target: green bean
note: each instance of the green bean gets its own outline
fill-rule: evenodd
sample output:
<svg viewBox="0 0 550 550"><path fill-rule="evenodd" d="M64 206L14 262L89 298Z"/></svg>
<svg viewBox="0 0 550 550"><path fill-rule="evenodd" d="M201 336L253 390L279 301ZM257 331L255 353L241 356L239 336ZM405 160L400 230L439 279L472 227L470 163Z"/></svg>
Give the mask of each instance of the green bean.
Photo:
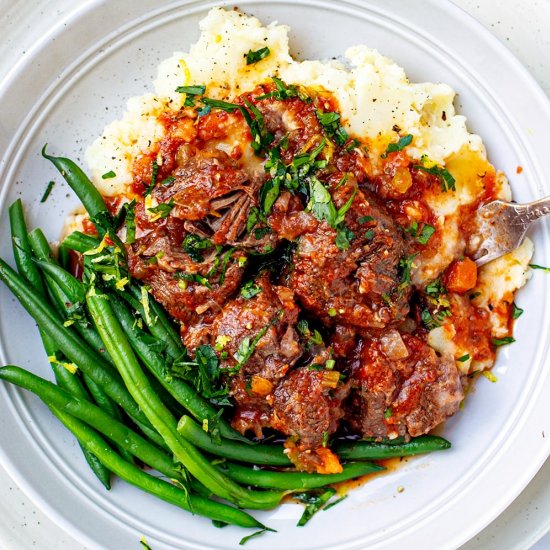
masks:
<svg viewBox="0 0 550 550"><path fill-rule="evenodd" d="M180 474L174 463L172 457L139 435L121 422L112 418L109 414L82 396L74 395L50 382L18 367L12 366L0 367L0 379L4 380L23 388L37 395L46 405L55 407L83 421L111 440L123 447L150 467L171 478L179 478Z"/></svg>
<svg viewBox="0 0 550 550"><path fill-rule="evenodd" d="M184 351L181 341L177 332L173 325L162 308L151 295L148 295L148 302L152 315L147 316L142 303L142 294L141 287L132 284L129 291L120 293L124 298L141 316L154 336L163 341L167 346L167 351L173 359L178 359ZM61 246L83 253L84 253L99 246L99 241L95 238L80 232L75 231L66 237ZM151 319L155 319L154 323Z"/></svg>
<svg viewBox="0 0 550 550"><path fill-rule="evenodd" d="M234 441L230 441L222 438L221 442L217 443L199 426L189 416L183 416L180 420L177 428L179 432L183 436L196 446L215 455L229 459L261 465L282 466L290 466L293 465L285 453L282 445L265 444L249 445Z"/></svg>
<svg viewBox="0 0 550 550"><path fill-rule="evenodd" d="M316 474L301 472L286 472L255 469L232 463L224 463L219 466L220 470L232 479L245 485L266 488L290 490L308 490L323 487L329 484L337 483L384 470L386 468L370 462L358 462L343 465L343 472L336 474Z"/></svg>
<svg viewBox="0 0 550 550"><path fill-rule="evenodd" d="M56 263L46 238L40 229L35 229L28 234L30 244L37 259L34 263L38 265L42 268L47 287L53 302L60 314L65 319L70 307L78 302L85 303L85 288L83 284L58 265ZM104 349L101 339L97 333L93 328L82 323L75 323L74 327L90 347L101 355L108 363L112 364L112 361ZM54 276L58 274L67 280L67 285L63 289L58 283L58 279ZM51 265L55 271L52 274L48 269ZM74 292L71 296L67 291L67 287Z"/></svg>
<svg viewBox="0 0 550 550"><path fill-rule="evenodd" d="M409 456L447 449L451 447L451 443L441 437L428 435L423 435L412 439L407 443L395 444L364 441L348 442L340 444L335 447L335 451L343 460L372 460L396 457Z"/></svg>
<svg viewBox="0 0 550 550"><path fill-rule="evenodd" d="M175 359L179 359L184 351L180 336L167 316L164 310L153 296L149 295L148 302L152 315L156 320L153 329L152 334L167 341L168 345L167 352ZM138 302L141 298L141 287L134 284L130 286L129 292Z"/></svg>
<svg viewBox="0 0 550 550"><path fill-rule="evenodd" d="M205 419L216 417L217 410L203 399L185 381L175 378L167 380L165 369L165 363L161 356L153 350L144 340L142 330L137 327L134 318L119 297L110 295L112 309L123 329L132 347L146 367L154 374L156 378L171 395L196 418L201 422ZM234 439L237 434L224 419L219 419L220 433L225 437Z"/></svg>
<svg viewBox="0 0 550 550"><path fill-rule="evenodd" d="M9 215L14 257L20 274L25 278L38 293L45 296L46 292L41 275L33 261L30 241L27 232L27 228L23 211L22 202L18 199L9 207ZM57 347L54 341L40 329L41 336L46 354L50 361L55 378L58 384L72 392L85 398L90 398L79 379L57 361L52 359L57 357ZM110 472L80 443L81 449L88 464L98 479L106 489L110 491Z"/></svg>
<svg viewBox="0 0 550 550"><path fill-rule="evenodd" d="M164 444L163 440L152 428L146 417L137 405L125 387L110 370L109 366L104 359L86 345L67 328L63 326L38 294L27 286L25 282L10 266L0 259L0 278L8 287L35 320L40 328L54 340L61 351L76 365L99 385L103 388L108 395L125 410L132 419L137 423L144 433L156 443L160 445Z"/></svg>
<svg viewBox="0 0 550 550"><path fill-rule="evenodd" d="M13 252L17 268L22 277L28 280L32 287L37 290L40 294L45 295L45 288L39 270L33 262L30 244L27 235L27 229L24 217L21 199L17 199L9 208L9 215L12 238Z"/></svg>
<svg viewBox="0 0 550 550"><path fill-rule="evenodd" d="M52 162L76 194L84 206L89 215L93 218L102 213L110 216L108 209L102 196L81 168L75 164L72 160L62 157L55 157L46 153L46 145L42 148L42 156Z"/></svg>
<svg viewBox="0 0 550 550"><path fill-rule="evenodd" d="M164 315L159 317L157 309L152 306L155 302L153 297L147 293L147 299L149 306L151 312L147 315L142 301L141 290L142 287L138 287L131 285L131 293L127 292L120 293L121 295L135 311L139 313L152 335L162 342L166 345L166 351L172 359L179 359L185 351L180 339L177 343L171 336L171 329L167 329L165 325L160 320Z"/></svg>
<svg viewBox="0 0 550 550"><path fill-rule="evenodd" d="M277 505L285 494L281 492L262 492L246 490L222 474L214 467L186 440L179 435L176 421L150 387L120 324L113 313L107 296L99 294L92 288L87 295L88 307L97 328L121 375L134 398L156 429L160 433L175 456L192 475L215 494L220 497L235 503L241 507L259 509L271 508Z"/></svg>
<svg viewBox="0 0 550 550"><path fill-rule="evenodd" d="M244 527L257 528L263 528L264 526L247 513L227 505L210 500L201 496L190 494L186 491L144 472L135 466L125 461L112 451L95 431L76 419L58 409L52 408L51 410L66 427L78 438L84 440L87 448L98 457L100 461L120 478L135 486L187 511L219 521Z"/></svg>
<svg viewBox="0 0 550 550"><path fill-rule="evenodd" d="M101 242L97 238L83 233L78 231L74 231L66 237L62 242L60 246L61 247L78 252L82 254L87 251L98 247Z"/></svg>
<svg viewBox="0 0 550 550"><path fill-rule="evenodd" d="M37 263L43 271L47 281L48 287L53 295L58 307L66 310L66 304L73 304L85 300L85 288L84 284L62 268L51 261L38 260ZM108 362L114 366L112 359L104 348L103 342L95 329L89 326L76 322L74 326L76 330L92 348L102 354ZM155 378L149 378L150 382L153 386L155 391L170 410L179 416L182 414L182 409L179 404L158 382ZM40 230L36 230L31 233L32 237L31 242L37 246L42 239ZM43 247L41 252L44 252Z"/></svg>

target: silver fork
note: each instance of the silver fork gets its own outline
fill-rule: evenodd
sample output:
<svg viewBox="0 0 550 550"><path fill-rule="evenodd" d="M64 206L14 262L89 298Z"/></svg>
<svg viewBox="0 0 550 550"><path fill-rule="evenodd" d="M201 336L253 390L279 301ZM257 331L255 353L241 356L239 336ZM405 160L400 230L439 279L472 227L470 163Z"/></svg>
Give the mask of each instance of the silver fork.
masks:
<svg viewBox="0 0 550 550"><path fill-rule="evenodd" d="M535 220L546 215L550 214L550 196L525 204L515 204L497 200L484 205L478 209L476 218L477 228L476 234L469 243L469 250L474 251L472 256L478 267L515 249L522 243L528 228Z"/></svg>

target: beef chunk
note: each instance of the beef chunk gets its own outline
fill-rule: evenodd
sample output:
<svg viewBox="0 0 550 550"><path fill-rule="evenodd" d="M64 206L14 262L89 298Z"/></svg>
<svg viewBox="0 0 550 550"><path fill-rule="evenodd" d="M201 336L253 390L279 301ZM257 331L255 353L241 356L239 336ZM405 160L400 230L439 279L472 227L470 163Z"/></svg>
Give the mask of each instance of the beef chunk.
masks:
<svg viewBox="0 0 550 550"><path fill-rule="evenodd" d="M271 426L290 437L287 446L290 457L300 469L324 473L340 471L339 463L326 447L329 436L335 432L344 413L342 406L342 401L349 391L347 386L336 385L340 374L336 371L320 370L311 370L305 366L291 371L278 385L273 394L273 409Z"/></svg>
<svg viewBox="0 0 550 550"><path fill-rule="evenodd" d="M391 438L399 436L414 437L427 433L457 411L460 403L464 396L459 373L454 361L451 357L438 357L432 348L415 336L404 334L403 339L408 355L400 360L390 360L384 352L380 339L364 339L360 341L351 365L352 387L352 395L347 407L351 427L364 437Z"/></svg>
<svg viewBox="0 0 550 550"><path fill-rule="evenodd" d="M304 308L315 314L326 324L343 324L361 329L382 328L391 323L402 319L408 311L409 288L406 282L402 285L400 262L405 254L405 244L401 232L381 205L365 191L357 190L353 177L348 176L347 182L339 187L333 175L331 185L338 188L333 192L333 200L340 209L355 192L353 203L346 215L345 225L354 234L348 245L339 243L336 231L325 221L319 224L314 231L306 232L301 236L294 258L294 269L291 276L290 284Z"/></svg>

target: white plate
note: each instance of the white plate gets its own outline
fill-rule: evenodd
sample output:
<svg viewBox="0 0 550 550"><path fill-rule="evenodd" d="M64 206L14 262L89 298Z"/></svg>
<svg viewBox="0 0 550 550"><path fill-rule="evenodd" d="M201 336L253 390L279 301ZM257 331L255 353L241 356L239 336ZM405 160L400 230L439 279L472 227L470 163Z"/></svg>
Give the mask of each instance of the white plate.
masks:
<svg viewBox="0 0 550 550"><path fill-rule="evenodd" d="M451 452L416 459L397 472L382 477L355 492L341 505L315 517L305 529L294 528L301 509L289 504L259 517L280 532L248 542L248 548L395 548L406 542L408 548L454 548L470 538L507 506L533 476L549 453L549 409L544 397L550 388L547 366L549 313L540 306L548 301L548 279L540 271L517 299L526 312L516 327L517 343L501 352L495 372L500 381L496 386L482 379L461 412L445 426L445 435L455 444ZM43 227L51 237L59 234L63 216L77 203L38 153L43 143L49 141L51 150L77 158L105 123L122 112L125 98L148 89L158 62L197 38L197 22L212 3L158 4L153 11L145 0L128 4L90 2L73 14L68 25L55 26L14 69L0 91L2 132L0 145L5 153L1 169L2 195L1 235L7 235L6 205L19 195L25 199L31 224ZM471 129L483 136L493 163L511 176L516 200L523 201L550 193L550 168L546 162L550 105L533 80L497 41L457 8L433 0L420 3L311 0L239 3L239 7L268 21L275 19L291 25L294 51L302 57L328 57L341 54L346 46L361 42L379 49L405 67L412 80L448 81L460 94L461 111L469 117ZM192 517L118 482L110 494L103 491L87 470L71 436L65 433L36 399L4 385L0 389L0 441L2 462L30 496L76 538L93 548L133 548L143 533L155 550L171 548L235 548L242 533L232 527L217 531L205 519ZM3 361L19 364L45 376L50 376L33 324L2 286L0 290L0 341ZM543 223L534 234L538 263L548 263L550 250ZM49 201L42 206L38 201L49 178L59 181ZM1 256L11 257L8 239L2 239ZM514 176L518 164L524 168L522 176Z"/></svg>

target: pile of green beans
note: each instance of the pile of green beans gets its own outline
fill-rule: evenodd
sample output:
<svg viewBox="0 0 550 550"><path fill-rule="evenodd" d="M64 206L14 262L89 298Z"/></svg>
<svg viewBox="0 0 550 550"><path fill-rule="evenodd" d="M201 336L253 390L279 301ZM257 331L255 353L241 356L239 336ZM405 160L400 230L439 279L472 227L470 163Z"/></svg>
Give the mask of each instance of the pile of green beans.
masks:
<svg viewBox="0 0 550 550"><path fill-rule="evenodd" d="M394 444L363 441L337 443L334 450L344 462L342 473L325 475L294 471L282 444L253 443L235 431L224 417L218 419L220 438L214 438L202 428L204 422L218 416L218 410L185 381L167 376L167 361L178 359L185 351L176 328L158 303L148 297L149 315L144 310L141 287L131 281L120 288L110 288L98 278L85 284L66 269L69 250L83 254L98 248L101 240L75 231L61 243L58 261L40 229L27 232L21 201L16 201L9 210L14 255L17 272L0 258L0 278L35 320L55 376L55 384L15 366L0 367L0 379L35 393L77 438L87 462L102 484L109 490L112 474L164 500L191 512L225 524L264 529L263 525L243 509L269 509L278 505L284 496L295 491L311 490L384 470L374 460L441 450L451 446L446 440L432 435ZM101 238L108 236L118 247L113 220L103 199L82 170L69 159L47 155L44 148L43 155L57 167L85 206L91 218L104 220L99 232ZM139 469L135 464L136 459L177 483L164 481ZM163 343L164 355L148 344L151 340ZM80 315L74 318L75 307Z"/></svg>

